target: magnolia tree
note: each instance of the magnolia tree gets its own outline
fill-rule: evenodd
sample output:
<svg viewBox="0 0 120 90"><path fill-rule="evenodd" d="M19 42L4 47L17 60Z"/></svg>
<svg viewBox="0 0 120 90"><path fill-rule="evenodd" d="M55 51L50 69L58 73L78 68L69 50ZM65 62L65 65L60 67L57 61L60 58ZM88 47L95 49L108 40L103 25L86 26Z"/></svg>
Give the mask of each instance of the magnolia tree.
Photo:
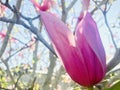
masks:
<svg viewBox="0 0 120 90"><path fill-rule="evenodd" d="M110 11L114 4L120 3L119 0L58 0L0 0L0 89L11 90L73 90L120 90L120 69L119 65L120 61L120 49L119 44L120 40L118 28L120 27L119 16L120 15L108 18L108 13L114 13ZM112 23L108 23L115 18L115 21ZM117 13L120 12L118 9Z"/></svg>

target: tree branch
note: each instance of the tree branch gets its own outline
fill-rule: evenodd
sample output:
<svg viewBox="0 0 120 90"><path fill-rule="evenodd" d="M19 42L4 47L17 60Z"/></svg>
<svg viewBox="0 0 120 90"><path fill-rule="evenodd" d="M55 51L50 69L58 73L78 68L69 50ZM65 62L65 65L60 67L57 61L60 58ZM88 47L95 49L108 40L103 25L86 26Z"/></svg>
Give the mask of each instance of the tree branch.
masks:
<svg viewBox="0 0 120 90"><path fill-rule="evenodd" d="M101 11L104 17L105 23L107 27L111 37L113 44L115 48L115 50L117 50L117 46L113 37L113 34L111 29L108 23L107 16L106 15L108 11L110 8L110 6L107 11L107 5L109 0L105 0L107 1L105 3L104 1L105 7L103 11L100 7L99 8L96 2L94 0L94 2L99 10Z"/></svg>
<svg viewBox="0 0 120 90"><path fill-rule="evenodd" d="M114 56L107 65L107 72L108 72L114 68L114 67L120 63L120 49L118 49L114 39L112 31L108 23L107 16L106 15L108 11L110 8L110 6L107 11L107 8L108 0L106 0L105 2L104 0L105 7L103 11L100 7L98 7L99 6L95 3L97 7L99 10L100 8L100 10L102 13L104 17L105 23L107 27L111 37L113 43L116 51Z"/></svg>
<svg viewBox="0 0 120 90"><path fill-rule="evenodd" d="M0 50L0 59L3 54L7 46L11 32L14 25L14 21L13 23L9 24L6 36ZM21 4L22 1L21 0L17 2L16 5L19 11ZM16 15L15 13L11 21L15 19ZM10 6L7 0L5 4L5 5ZM2 21L2 18L0 18L0 21ZM3 19L5 19L4 17Z"/></svg>
<svg viewBox="0 0 120 90"><path fill-rule="evenodd" d="M65 0L61 0L62 8L62 21L65 22L66 22L68 12L67 12L65 4Z"/></svg>
<svg viewBox="0 0 120 90"><path fill-rule="evenodd" d="M22 75L21 73L19 76L20 77L18 77L14 87L15 90L17 86L18 85L18 81L19 81Z"/></svg>
<svg viewBox="0 0 120 90"><path fill-rule="evenodd" d="M114 67L120 63L120 48L118 49L117 50L114 56L107 65L107 72L108 72L114 68Z"/></svg>
<svg viewBox="0 0 120 90"><path fill-rule="evenodd" d="M10 77L13 84L14 83L15 85L15 81L14 78L11 73L8 63L8 62L5 61L1 59L4 64L5 65L7 69L7 73ZM22 88L18 85L16 85L18 89L18 90L22 90Z"/></svg>
<svg viewBox="0 0 120 90"><path fill-rule="evenodd" d="M49 53L49 57L50 61L49 59L50 63L50 64L48 68L48 72L44 83L43 84L42 89L45 90L50 90L50 87L49 86L52 80L52 78L51 80L54 70L54 68L56 64L56 59L57 59L50 51ZM52 45L51 44L51 46L52 46ZM51 86L51 88L52 88L52 87Z"/></svg>
<svg viewBox="0 0 120 90"><path fill-rule="evenodd" d="M66 9L68 11L72 8L77 1L78 0L73 0L70 4Z"/></svg>
<svg viewBox="0 0 120 90"><path fill-rule="evenodd" d="M42 37L41 33L38 31L38 29L32 24L32 20L34 20L36 17L35 18L32 18L32 20L30 18L27 18L24 16L22 15L22 17L24 17L24 19L26 19L26 21L29 23L29 25L26 24L24 21L19 19L19 20L16 20L16 19L9 19L4 17L0 18L0 21L6 22L6 23L14 23L19 25L21 25L29 30L33 33L38 37L35 38L40 41L56 56L57 56L56 53L54 51L53 48L50 47L50 45L47 43L47 41ZM37 16L38 17L38 16ZM28 20L29 19L29 20Z"/></svg>
<svg viewBox="0 0 120 90"><path fill-rule="evenodd" d="M107 0L104 0L99 3L101 4L97 4L95 8L91 11L91 14L95 14L93 13L98 9L100 9L100 5L101 6L105 4ZM96 4L94 0L92 0L95 4Z"/></svg>

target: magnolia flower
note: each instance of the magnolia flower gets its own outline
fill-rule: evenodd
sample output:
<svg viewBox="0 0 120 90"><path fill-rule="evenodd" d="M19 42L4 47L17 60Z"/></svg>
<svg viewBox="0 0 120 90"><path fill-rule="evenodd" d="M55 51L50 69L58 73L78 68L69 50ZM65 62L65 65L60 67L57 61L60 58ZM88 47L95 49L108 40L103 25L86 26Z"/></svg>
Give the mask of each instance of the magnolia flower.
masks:
<svg viewBox="0 0 120 90"><path fill-rule="evenodd" d="M96 84L102 80L105 74L106 68L105 54L104 50L96 24L92 18L89 12L84 12L79 23L76 28L75 35L71 32L65 24L59 19L51 14L51 13L40 11L41 17L42 20L45 26L49 36L53 44L55 50L58 56L62 61L67 72L73 80L80 84L80 85L87 86L92 86Z"/></svg>
<svg viewBox="0 0 120 90"><path fill-rule="evenodd" d="M106 70L106 61L104 48L101 41L97 26L90 13L88 12L89 0L83 0L83 9L78 20L78 22L75 29L75 34L72 33L66 25L66 24L52 14L48 12L40 11L41 18L45 26L49 36L51 40L56 53L58 55L59 59L61 59L65 68L67 72L74 81L81 85L88 87L92 86L96 84L102 80L104 78Z"/></svg>
<svg viewBox="0 0 120 90"><path fill-rule="evenodd" d="M38 10L39 12L39 10L46 11L49 9L50 9L50 7L55 3L51 0L43 0L42 4L41 5L35 0L31 0L31 1L35 6Z"/></svg>

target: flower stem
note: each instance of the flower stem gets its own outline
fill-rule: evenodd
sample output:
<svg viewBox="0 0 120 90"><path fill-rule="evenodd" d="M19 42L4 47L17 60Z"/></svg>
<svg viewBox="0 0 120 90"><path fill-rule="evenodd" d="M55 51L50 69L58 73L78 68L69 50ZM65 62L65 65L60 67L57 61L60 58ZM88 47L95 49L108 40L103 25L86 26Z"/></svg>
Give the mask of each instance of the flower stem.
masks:
<svg viewBox="0 0 120 90"><path fill-rule="evenodd" d="M94 90L93 86L89 87L88 86L88 90Z"/></svg>

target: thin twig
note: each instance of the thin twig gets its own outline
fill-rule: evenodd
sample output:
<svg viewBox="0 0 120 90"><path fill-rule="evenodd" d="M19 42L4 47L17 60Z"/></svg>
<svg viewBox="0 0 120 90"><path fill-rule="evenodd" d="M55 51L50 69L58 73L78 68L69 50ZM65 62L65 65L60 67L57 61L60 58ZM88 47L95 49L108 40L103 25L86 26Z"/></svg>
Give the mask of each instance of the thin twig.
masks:
<svg viewBox="0 0 120 90"><path fill-rule="evenodd" d="M107 0L105 0L101 1L98 5L94 0L92 0L96 5L96 6L91 12L91 14L94 14L95 11L98 11L96 10L101 8L99 7L105 4Z"/></svg>
<svg viewBox="0 0 120 90"><path fill-rule="evenodd" d="M20 49L15 52L11 55L5 59L3 60L7 62L8 62L8 60L21 51L28 48L36 43L37 42L33 43L33 44L28 46L26 43L25 46L24 46Z"/></svg>
<svg viewBox="0 0 120 90"><path fill-rule="evenodd" d="M114 56L107 65L107 72L108 72L114 68L114 67L120 63L120 49L118 48L117 47L117 46L114 39L112 31L108 23L107 17L106 13L107 15L108 10L110 10L110 6L107 11L107 8L108 0L107 0L104 2L105 6L104 10L103 10L99 7L98 6L95 2L97 8L101 11L104 17L105 23L107 27L109 32L114 45L116 51L114 55Z"/></svg>
<svg viewBox="0 0 120 90"><path fill-rule="evenodd" d="M55 52L54 51L47 42L42 36L41 34L36 27L33 26L35 25L33 25L31 20L28 21L30 25L28 25L22 20L16 20L10 19L3 17L1 19L0 17L0 21L2 21L8 23L14 23L20 25L21 25L29 30L37 36L36 39L42 42L55 56L57 56Z"/></svg>
<svg viewBox="0 0 120 90"><path fill-rule="evenodd" d="M14 87L14 89L16 89L18 82L20 79L22 75L21 73L19 76L20 77L18 77Z"/></svg>
<svg viewBox="0 0 120 90"><path fill-rule="evenodd" d="M117 50L117 46L114 39L112 31L108 23L107 16L106 17L106 12L103 13L104 17L105 23L110 33L113 44L115 48L115 50Z"/></svg>
<svg viewBox="0 0 120 90"><path fill-rule="evenodd" d="M38 17L30 18L23 15L18 11L17 10L15 6L12 7L14 8L10 7L9 3L5 4L7 3L1 3L3 4L7 7L14 13L16 14L16 17L17 15L16 19L10 19L3 17L0 18L0 22L1 21L8 23L11 23L21 25L29 30L37 36L36 39L42 42L55 56L57 56L54 50L53 51L53 47L52 49L49 44L47 42L42 36L40 32L38 30L32 23L32 21L38 18L39 18L40 15L36 16ZM17 17L20 17L18 18L22 18L28 22L28 24L27 24L22 20L18 19Z"/></svg>
<svg viewBox="0 0 120 90"><path fill-rule="evenodd" d="M108 10L110 10L110 6L107 10L107 4L109 0L107 0L105 3L105 7L103 11L100 6L99 8L97 4L96 3L95 1L95 3L97 7L102 13L104 17L105 23L107 27L111 37L113 44L115 48L115 50L117 50L117 46L114 39L112 31L108 23L107 17L106 13L107 15Z"/></svg>

